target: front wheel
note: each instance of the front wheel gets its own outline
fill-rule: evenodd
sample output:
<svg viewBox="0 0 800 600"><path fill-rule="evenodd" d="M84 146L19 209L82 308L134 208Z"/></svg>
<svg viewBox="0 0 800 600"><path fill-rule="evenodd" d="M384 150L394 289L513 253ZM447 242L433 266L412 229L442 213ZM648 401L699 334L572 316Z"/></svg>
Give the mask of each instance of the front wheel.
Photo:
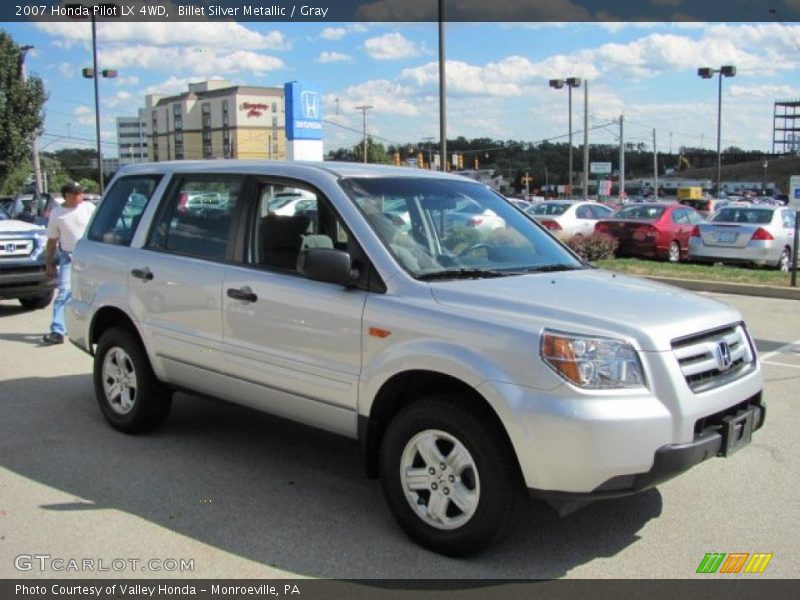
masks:
<svg viewBox="0 0 800 600"><path fill-rule="evenodd" d="M94 359L94 382L97 401L105 417L114 428L127 433L141 433L151 430L160 424L167 416L171 407L171 393L158 380L153 372L144 348L129 332L121 328L111 328L100 337Z"/></svg>
<svg viewBox="0 0 800 600"><path fill-rule="evenodd" d="M492 423L477 412L464 407L456 396L442 395L422 399L406 407L391 421L382 442L380 467L383 489L390 508L399 525L409 537L422 546L448 556L469 556L504 538L511 529L521 488L516 462L506 440Z"/></svg>

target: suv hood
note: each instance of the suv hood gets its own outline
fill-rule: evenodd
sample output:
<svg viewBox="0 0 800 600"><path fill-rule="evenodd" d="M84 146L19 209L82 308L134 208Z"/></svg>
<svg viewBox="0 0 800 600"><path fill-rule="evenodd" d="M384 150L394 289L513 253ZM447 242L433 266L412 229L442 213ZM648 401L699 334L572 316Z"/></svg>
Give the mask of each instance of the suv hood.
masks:
<svg viewBox="0 0 800 600"><path fill-rule="evenodd" d="M0 221L0 235L9 233L12 234L24 234L28 233L33 234L46 232L45 227L14 219L4 220Z"/></svg>
<svg viewBox="0 0 800 600"><path fill-rule="evenodd" d="M512 323L528 325L539 331L545 327L576 333L583 333L631 339L642 351L670 351L672 340L740 322L742 318L736 310L720 302L671 286L600 270L590 270L531 274L490 279L433 282L429 284L434 298L438 303L474 316L476 312L491 313Z"/></svg>

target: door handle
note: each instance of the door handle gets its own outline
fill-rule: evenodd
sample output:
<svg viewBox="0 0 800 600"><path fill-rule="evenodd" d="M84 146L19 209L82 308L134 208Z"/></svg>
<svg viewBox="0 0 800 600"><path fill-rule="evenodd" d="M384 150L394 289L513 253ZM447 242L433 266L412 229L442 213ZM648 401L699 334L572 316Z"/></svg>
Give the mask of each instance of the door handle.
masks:
<svg viewBox="0 0 800 600"><path fill-rule="evenodd" d="M142 269L135 268L131 270L131 275L136 278L145 281L150 281L154 279L154 275L147 266Z"/></svg>
<svg viewBox="0 0 800 600"><path fill-rule="evenodd" d="M231 288L227 290L227 296L231 298L236 300L240 300L246 302L256 302L258 298L256 294L252 292L251 288L247 287L242 288L238 289Z"/></svg>

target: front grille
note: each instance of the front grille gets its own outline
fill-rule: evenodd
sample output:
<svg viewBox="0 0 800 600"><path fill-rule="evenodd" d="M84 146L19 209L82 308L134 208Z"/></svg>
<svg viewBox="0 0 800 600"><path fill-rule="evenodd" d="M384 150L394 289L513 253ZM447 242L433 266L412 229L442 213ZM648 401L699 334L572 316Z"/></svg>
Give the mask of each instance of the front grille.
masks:
<svg viewBox="0 0 800 600"><path fill-rule="evenodd" d="M21 257L28 256L33 252L34 246L33 240L27 239L8 239L6 240L0 240L0 257Z"/></svg>
<svg viewBox="0 0 800 600"><path fill-rule="evenodd" d="M672 349L688 385L694 392L700 392L715 388L730 382L744 375L754 367L755 355L746 332L742 324L738 324L672 341Z"/></svg>

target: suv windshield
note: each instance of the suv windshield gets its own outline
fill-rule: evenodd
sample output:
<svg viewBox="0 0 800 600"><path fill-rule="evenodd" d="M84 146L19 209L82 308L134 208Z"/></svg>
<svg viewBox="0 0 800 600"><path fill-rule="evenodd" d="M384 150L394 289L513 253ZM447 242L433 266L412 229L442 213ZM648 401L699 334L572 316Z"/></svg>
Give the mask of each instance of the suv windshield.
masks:
<svg viewBox="0 0 800 600"><path fill-rule="evenodd" d="M442 179L404 177L400 178L355 178L343 180L341 184L364 215L378 236L403 267L416 278L426 279L493 277L526 273L585 268L583 263L532 221L501 197L482 184Z"/></svg>

